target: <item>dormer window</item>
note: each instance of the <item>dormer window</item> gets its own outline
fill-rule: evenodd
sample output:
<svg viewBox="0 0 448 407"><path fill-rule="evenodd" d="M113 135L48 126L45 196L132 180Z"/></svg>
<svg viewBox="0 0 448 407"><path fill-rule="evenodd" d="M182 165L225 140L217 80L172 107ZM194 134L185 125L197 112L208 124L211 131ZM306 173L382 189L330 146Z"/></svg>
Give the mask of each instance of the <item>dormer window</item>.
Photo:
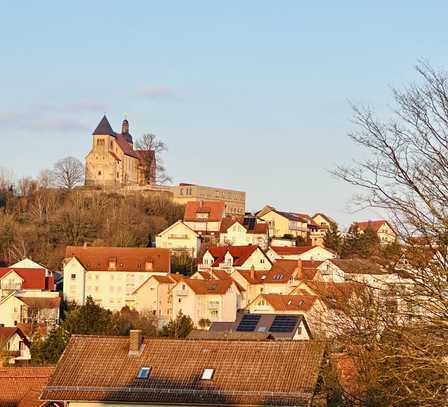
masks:
<svg viewBox="0 0 448 407"><path fill-rule="evenodd" d="M209 215L209 213L205 212L197 212L196 214L196 218L199 219L208 219Z"/></svg>

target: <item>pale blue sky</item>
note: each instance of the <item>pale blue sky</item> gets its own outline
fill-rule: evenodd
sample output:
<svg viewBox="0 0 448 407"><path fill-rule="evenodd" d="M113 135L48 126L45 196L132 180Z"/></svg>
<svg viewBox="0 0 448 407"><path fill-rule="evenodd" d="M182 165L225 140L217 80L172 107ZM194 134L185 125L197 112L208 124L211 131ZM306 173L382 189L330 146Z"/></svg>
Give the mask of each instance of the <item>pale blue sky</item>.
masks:
<svg viewBox="0 0 448 407"><path fill-rule="evenodd" d="M170 1L3 1L1 5L0 44L0 166L13 169L18 176L36 175L41 169L51 167L57 159L71 154L83 160L90 147L92 132L104 112L117 131L124 114L128 114L132 133L136 138L145 132L153 132L169 145L165 161L175 182L189 182L245 190L250 211L269 203L281 209L303 212L324 211L344 224L361 215L349 213L347 206L353 190L327 173L338 163L349 162L358 152L346 136L352 126L349 102L371 104L384 114L391 101L390 87L403 85L415 78L413 67L419 58L428 59L434 66L448 68L447 40L448 36L448 3L444 1L319 1Z"/></svg>

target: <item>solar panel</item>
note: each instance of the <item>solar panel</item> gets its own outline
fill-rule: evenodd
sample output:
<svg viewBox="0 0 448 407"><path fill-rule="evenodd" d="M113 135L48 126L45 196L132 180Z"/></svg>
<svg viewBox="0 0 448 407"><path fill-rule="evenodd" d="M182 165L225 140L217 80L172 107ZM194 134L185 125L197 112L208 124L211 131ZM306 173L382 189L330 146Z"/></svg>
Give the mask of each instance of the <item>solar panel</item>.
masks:
<svg viewBox="0 0 448 407"><path fill-rule="evenodd" d="M253 230L255 226L256 220L255 218L244 218L243 223L243 225L247 227L248 230Z"/></svg>
<svg viewBox="0 0 448 407"><path fill-rule="evenodd" d="M270 328L270 332L292 332L297 323L298 319L298 316L282 315L279 315L275 316L274 320Z"/></svg>
<svg viewBox="0 0 448 407"><path fill-rule="evenodd" d="M244 332L251 332L255 331L255 329L261 317L261 315L257 314L248 314L244 315L235 331Z"/></svg>

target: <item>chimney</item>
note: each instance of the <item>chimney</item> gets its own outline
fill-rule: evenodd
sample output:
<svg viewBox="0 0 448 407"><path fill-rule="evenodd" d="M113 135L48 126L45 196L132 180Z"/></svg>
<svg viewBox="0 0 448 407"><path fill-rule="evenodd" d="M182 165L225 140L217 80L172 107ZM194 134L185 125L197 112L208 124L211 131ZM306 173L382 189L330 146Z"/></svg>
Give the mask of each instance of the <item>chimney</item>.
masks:
<svg viewBox="0 0 448 407"><path fill-rule="evenodd" d="M83 247L83 248L87 248L88 247L88 243L86 242L84 242Z"/></svg>
<svg viewBox="0 0 448 407"><path fill-rule="evenodd" d="M129 356L138 356L142 353L143 349L143 337L142 330L133 330L131 329L129 333Z"/></svg>
<svg viewBox="0 0 448 407"><path fill-rule="evenodd" d="M302 279L303 277L303 264L301 259L298 259L297 262L297 274L299 277L299 279Z"/></svg>
<svg viewBox="0 0 448 407"><path fill-rule="evenodd" d="M250 270L250 277L252 280L255 279L255 269L253 265Z"/></svg>

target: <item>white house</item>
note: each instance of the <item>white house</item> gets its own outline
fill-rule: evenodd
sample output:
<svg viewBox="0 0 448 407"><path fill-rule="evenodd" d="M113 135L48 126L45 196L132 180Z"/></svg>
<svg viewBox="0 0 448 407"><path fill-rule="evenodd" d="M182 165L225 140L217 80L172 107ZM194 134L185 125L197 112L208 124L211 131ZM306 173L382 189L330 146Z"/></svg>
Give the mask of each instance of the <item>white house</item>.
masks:
<svg viewBox="0 0 448 407"><path fill-rule="evenodd" d="M201 239L199 234L183 222L179 220L175 223L167 228L156 236L156 248L165 248L170 250L172 255L177 255L186 254L189 256L196 258L200 249Z"/></svg>
<svg viewBox="0 0 448 407"><path fill-rule="evenodd" d="M244 246L236 246L214 247L209 248L205 253L202 259L202 263L198 265L198 269L204 269L217 268L225 270L230 273L236 269L247 270L254 268L257 270L269 270L272 264L269 258L259 246L249 245Z"/></svg>
<svg viewBox="0 0 448 407"><path fill-rule="evenodd" d="M150 277L154 275L166 275L170 273L170 249L152 248L128 248L106 247L83 247L67 246L64 264L64 300L73 301L82 306L89 296L97 303L103 307L112 310L119 310L126 305L133 306L135 301L134 291Z"/></svg>
<svg viewBox="0 0 448 407"><path fill-rule="evenodd" d="M283 246L270 246L266 253L269 258L273 261L280 259L291 260L305 260L322 261L335 258L338 256L335 253L323 247L319 246L295 246L291 247Z"/></svg>
<svg viewBox="0 0 448 407"><path fill-rule="evenodd" d="M29 361L31 358L30 348L30 344L27 338L19 328L15 327L0 327L0 356L3 356L5 361L9 364L14 364L21 361Z"/></svg>
<svg viewBox="0 0 448 407"><path fill-rule="evenodd" d="M232 216L223 219L221 224L220 239L220 245L233 245L237 246L252 245L259 245L263 250L267 248L269 240L269 231L268 224L255 218L240 218Z"/></svg>

